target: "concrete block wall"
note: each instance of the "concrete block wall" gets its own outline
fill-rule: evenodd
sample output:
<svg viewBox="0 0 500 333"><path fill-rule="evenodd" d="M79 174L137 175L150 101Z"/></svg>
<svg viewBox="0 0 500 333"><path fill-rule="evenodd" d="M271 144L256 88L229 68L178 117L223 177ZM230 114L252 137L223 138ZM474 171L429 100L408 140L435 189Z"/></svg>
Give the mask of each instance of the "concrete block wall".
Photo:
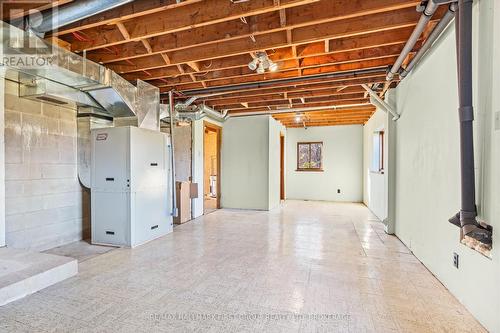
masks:
<svg viewBox="0 0 500 333"><path fill-rule="evenodd" d="M18 87L16 83L5 81L5 149L6 243L8 247L43 250L81 239L90 229L88 195L83 192L77 177L77 137L76 110L69 108L18 98Z"/></svg>

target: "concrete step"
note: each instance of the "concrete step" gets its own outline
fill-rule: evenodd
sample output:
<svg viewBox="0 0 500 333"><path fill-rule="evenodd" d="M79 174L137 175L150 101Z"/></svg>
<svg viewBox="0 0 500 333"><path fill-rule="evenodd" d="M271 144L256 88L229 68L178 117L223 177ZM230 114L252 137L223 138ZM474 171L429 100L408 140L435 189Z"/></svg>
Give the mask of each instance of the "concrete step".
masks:
<svg viewBox="0 0 500 333"><path fill-rule="evenodd" d="M43 289L75 275L78 273L78 264L75 259L56 255L33 252L25 250L6 248L0 248L0 306L19 299Z"/></svg>

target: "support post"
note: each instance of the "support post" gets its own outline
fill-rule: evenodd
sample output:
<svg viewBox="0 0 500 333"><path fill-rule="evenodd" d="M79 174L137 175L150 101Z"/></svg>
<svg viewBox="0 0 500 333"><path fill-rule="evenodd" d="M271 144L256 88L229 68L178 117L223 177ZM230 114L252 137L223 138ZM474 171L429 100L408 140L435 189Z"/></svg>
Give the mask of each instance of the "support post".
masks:
<svg viewBox="0 0 500 333"><path fill-rule="evenodd" d="M174 134L175 110L173 93L172 89L169 93L170 127L170 133L171 155L171 166L172 188L172 216L177 218L178 214L177 208L176 187L175 157L174 148Z"/></svg>

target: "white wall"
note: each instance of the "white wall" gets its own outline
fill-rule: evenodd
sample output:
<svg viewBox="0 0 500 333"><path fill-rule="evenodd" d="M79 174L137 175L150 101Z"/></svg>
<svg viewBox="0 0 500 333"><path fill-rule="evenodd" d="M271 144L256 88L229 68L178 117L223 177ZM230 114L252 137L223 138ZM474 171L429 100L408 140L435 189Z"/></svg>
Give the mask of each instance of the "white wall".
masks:
<svg viewBox="0 0 500 333"><path fill-rule="evenodd" d="M280 133L285 134L285 128L278 122L268 115L258 116L229 118L224 124L222 140L221 165L221 185L222 203L223 208L268 210L275 208L280 204Z"/></svg>
<svg viewBox="0 0 500 333"><path fill-rule="evenodd" d="M459 130L456 62L454 30L452 26L415 71L399 85L389 102L396 103L398 111L403 114L397 123L396 152L396 234L416 255L471 312L491 332L500 332L500 236L500 178L498 174L500 167L500 129L495 127L494 115L500 111L500 77L500 1L481 0L475 2L474 56L476 131L476 162L478 177L478 195L480 214L493 228L493 258L489 259L459 243L459 229L446 221L460 209L460 197ZM460 266L457 270L452 264L453 252L460 254Z"/></svg>
<svg viewBox="0 0 500 333"><path fill-rule="evenodd" d="M287 128L286 153L288 158L286 164L286 199L362 202L363 198L363 127L359 125L346 126L312 127L307 129L301 128ZM297 142L317 142L323 141L323 166L324 172L305 172L297 171ZM341 193L336 193L339 188Z"/></svg>
<svg viewBox="0 0 500 333"><path fill-rule="evenodd" d="M384 144L384 167L387 169L388 163L388 134L387 127L388 115L383 111L378 109L363 128L363 134L364 138L363 143L363 202L380 220L384 220L387 216L387 203L388 193L387 170L382 173L372 171L373 145L373 137L375 132L381 131L385 131Z"/></svg>
<svg viewBox="0 0 500 333"><path fill-rule="evenodd" d="M221 171L222 175L221 186L221 203L224 208L267 210L269 206L269 116L264 116L229 118L225 123L222 139Z"/></svg>
<svg viewBox="0 0 500 333"><path fill-rule="evenodd" d="M203 199L204 188L204 122L209 122L218 126L222 127L223 124L209 118L206 118L192 122L192 182L198 184L198 198L192 199L192 217L196 218L204 214L204 197Z"/></svg>

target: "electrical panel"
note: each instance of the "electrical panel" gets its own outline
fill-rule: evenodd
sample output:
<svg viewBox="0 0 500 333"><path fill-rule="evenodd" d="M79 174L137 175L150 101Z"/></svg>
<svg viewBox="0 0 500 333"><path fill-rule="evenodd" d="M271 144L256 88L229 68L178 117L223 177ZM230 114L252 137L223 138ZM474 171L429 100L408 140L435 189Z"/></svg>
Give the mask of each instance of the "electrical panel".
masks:
<svg viewBox="0 0 500 333"><path fill-rule="evenodd" d="M172 204L171 190L172 188L170 162L170 140L167 134L156 131L134 127L95 128L92 132L91 207L92 244L98 244L134 247L172 232L172 218L171 214Z"/></svg>

